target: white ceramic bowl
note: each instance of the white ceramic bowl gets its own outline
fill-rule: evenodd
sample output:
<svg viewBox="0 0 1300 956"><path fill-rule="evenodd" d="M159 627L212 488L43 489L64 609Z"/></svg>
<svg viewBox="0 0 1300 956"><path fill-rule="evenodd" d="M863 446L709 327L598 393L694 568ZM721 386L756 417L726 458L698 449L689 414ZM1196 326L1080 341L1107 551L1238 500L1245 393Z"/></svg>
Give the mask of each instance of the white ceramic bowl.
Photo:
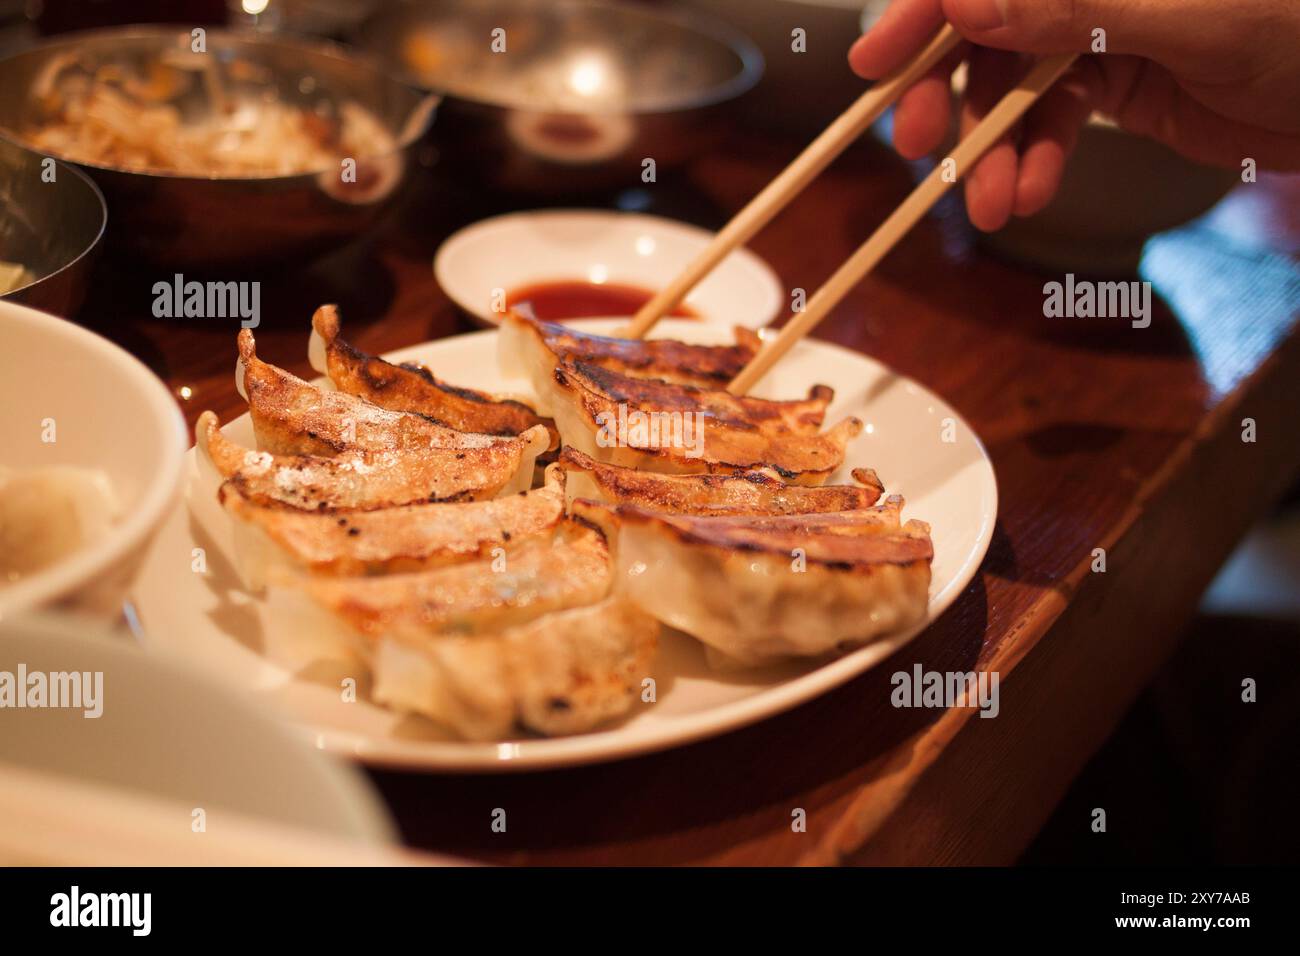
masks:
<svg viewBox="0 0 1300 956"><path fill-rule="evenodd" d="M65 599L96 609L109 609L125 590L145 544L178 497L187 439L183 418L169 390L145 365L118 346L68 321L21 306L0 301L0 327L5 345L0 352L0 465L19 470L55 465L72 465L99 469L108 476L122 511L109 535L38 572L0 588L0 618ZM46 442L52 422L54 442Z"/></svg>
<svg viewBox="0 0 1300 956"><path fill-rule="evenodd" d="M210 828L220 827L224 811L374 845L395 843L395 831L380 799L358 771L312 749L245 694L238 693L163 655L150 654L77 616L43 613L0 624L0 669L14 674L21 663L28 673L87 672L102 675L94 705L100 716L87 720L84 707L7 709L3 713L5 732L0 735L0 767L9 764L162 798L189 808L204 808ZM192 817L188 814L177 825L189 831ZM202 844L196 844L194 862L201 862Z"/></svg>
<svg viewBox="0 0 1300 956"><path fill-rule="evenodd" d="M494 290L510 291L536 283L572 280L635 286L654 292L676 276L714 236L708 231L670 219L638 213L577 209L533 211L503 215L475 223L450 236L439 249L434 262L435 277L449 297L484 325L496 326L501 316L492 310ZM705 323L758 328L769 324L789 300L773 270L751 251L741 248L728 255L684 300Z"/></svg>

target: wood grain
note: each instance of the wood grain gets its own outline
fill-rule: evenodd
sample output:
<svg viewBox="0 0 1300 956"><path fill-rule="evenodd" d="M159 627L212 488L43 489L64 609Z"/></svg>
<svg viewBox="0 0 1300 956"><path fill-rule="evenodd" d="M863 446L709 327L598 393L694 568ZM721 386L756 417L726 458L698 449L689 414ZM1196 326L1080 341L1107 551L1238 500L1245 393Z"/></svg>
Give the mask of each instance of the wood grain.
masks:
<svg viewBox="0 0 1300 956"><path fill-rule="evenodd" d="M1179 309L1159 304L1150 328L1133 330L1124 320L1043 318L1043 277L982 252L950 196L818 327L817 336L868 353L947 397L982 436L997 468L1002 508L992 547L976 579L943 618L890 661L827 696L759 725L672 752L596 767L514 776L373 775L411 845L485 860L528 864L886 862L978 862L1011 860L1168 649L1183 615L1228 547L1296 472L1300 443L1293 417L1300 404L1300 352L1295 343L1300 192L1295 180L1264 176L1232 197L1199 227L1171 240L1156 291ZM302 272L267 264L258 353L304 374L308 316L322 301L340 302L350 337L367 350L382 351L470 329L434 283L429 263L441 239L464 223L531 203L475 195L432 174L377 237ZM869 143L850 149L752 243L789 288L815 289L914 185L916 172L881 146ZM131 349L175 387L188 386L187 417L212 407L225 419L242 410L232 383L236 322L152 320L150 287L162 276L109 260L100 264L86 322ZM651 210L717 229L797 153L801 144L736 133L725 151L699 161L685 174L642 189ZM891 708L889 673L917 662L934 671L995 666L1006 684L1000 718ZM1103 576L1087 570L1094 547L1107 548L1111 567ZM1240 417L1257 417L1259 442L1240 442ZM508 833L491 833L490 814L496 806L508 810ZM793 809L807 810L808 833L791 832ZM460 381L467 370L433 370Z"/></svg>

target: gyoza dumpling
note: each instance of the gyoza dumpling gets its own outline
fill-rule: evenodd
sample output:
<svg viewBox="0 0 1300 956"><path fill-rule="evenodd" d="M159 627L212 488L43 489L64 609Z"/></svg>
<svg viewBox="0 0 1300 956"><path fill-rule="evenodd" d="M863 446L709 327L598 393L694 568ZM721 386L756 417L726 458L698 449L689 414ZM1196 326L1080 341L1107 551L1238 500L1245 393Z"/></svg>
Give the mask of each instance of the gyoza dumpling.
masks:
<svg viewBox="0 0 1300 956"><path fill-rule="evenodd" d="M535 432L532 446L517 439L502 439L477 448L445 449L352 450L332 457L305 455L278 455L237 446L221 433L215 413L204 411L196 424L196 444L206 485L213 495L223 479L229 481L244 499L259 505L279 505L319 512L371 510L424 501L476 501L525 490L531 482L532 461L545 438Z"/></svg>
<svg viewBox="0 0 1300 956"><path fill-rule="evenodd" d="M268 644L281 660L352 659L367 666L374 677L373 698L380 704L429 716L471 739L499 739L519 723L543 733L573 733L628 710L646 673L657 642L658 622L610 591L612 568L604 534L583 522L565 520L553 536L532 537L509 551L503 547L490 557L427 571L360 578L285 576L270 585L271 626L267 628Z"/></svg>
<svg viewBox="0 0 1300 956"><path fill-rule="evenodd" d="M29 470L17 470L0 465L0 588L26 575L43 570L77 551L108 537L122 510L117 494L107 474L97 469L63 465L48 465Z"/></svg>
<svg viewBox="0 0 1300 956"><path fill-rule="evenodd" d="M608 595L612 578L606 536L584 523L568 519L561 523L553 536L533 537L509 552L504 548L486 558L423 571L367 577L333 577L290 575L270 581L271 592L294 590L311 599L360 640L361 646L386 635L415 641L428 636L493 632L531 620L547 612L595 603Z"/></svg>
<svg viewBox="0 0 1300 956"><path fill-rule="evenodd" d="M543 488L491 500L450 503L421 503L347 514L315 512L258 503L245 495L234 481L223 484L218 497L233 520L239 569L247 588L258 591L277 568L337 576L411 572L486 557L499 548L509 552L532 538L553 533L565 513L564 472L552 469Z"/></svg>
<svg viewBox="0 0 1300 956"><path fill-rule="evenodd" d="M829 396L815 388L808 401L772 402L756 399L737 400L726 392L713 392L645 380L632 380L582 364L565 361L555 368L548 382L551 408L565 443L604 463L671 474L736 473L769 466L784 480L801 485L819 485L842 464L847 442L861 433L862 423L852 416L820 434L806 422L824 412ZM717 413L725 404L729 418Z"/></svg>
<svg viewBox="0 0 1300 956"><path fill-rule="evenodd" d="M657 649L659 623L621 596L611 596L596 604L555 612L496 633L442 637L415 642L393 638L379 640L371 657L375 700L392 708L419 713L452 728L469 740L505 739L518 725L548 736L585 732L632 709Z"/></svg>
<svg viewBox="0 0 1300 956"><path fill-rule="evenodd" d="M627 375L661 380L674 383L722 389L756 354L761 343L756 333L740 326L735 329L737 344L730 346L696 345L668 339L627 339L591 334L573 326L536 320L511 312L505 316L498 334L499 360L504 373L533 382L539 412L550 415L545 384L556 366L563 359L578 361Z"/></svg>
<svg viewBox="0 0 1300 956"><path fill-rule="evenodd" d="M327 376L339 391L356 396L389 410L418 413L460 431L502 436L520 435L536 425L544 425L550 433L550 449L558 446L558 434L553 424L519 401L495 398L484 393L439 381L427 369L392 364L381 358L360 352L339 337L340 324L336 305L324 305L312 317L313 330L309 346L309 359L314 369Z"/></svg>
<svg viewBox="0 0 1300 956"><path fill-rule="evenodd" d="M551 442L545 426L532 426L515 438L460 432L415 413L391 411L342 392L323 390L257 358L252 331L243 328L238 337L240 364L236 376L237 388L247 400L259 448L277 454L332 456L347 452L361 451L376 452L422 450L436 452L467 453L496 446L516 444L523 448L525 488L531 481L533 461Z"/></svg>
<svg viewBox="0 0 1300 956"><path fill-rule="evenodd" d="M747 517L705 517L664 514L629 505L609 506L581 500L573 502L574 512L616 533L617 583L634 603L663 623L686 632L735 663L758 664L781 658L816 656L862 643L925 620L933 552L928 526L916 520L900 523L902 500L894 496L875 508L821 514Z"/></svg>
<svg viewBox="0 0 1300 956"><path fill-rule="evenodd" d="M778 401L734 395L724 390L710 389L636 377L566 357L556 368L568 374L571 370L583 380L584 385L613 401L634 408L702 414L710 423L748 430L758 430L773 435L816 435L821 429L827 408L835 395L826 385L812 385L806 399Z"/></svg>
<svg viewBox="0 0 1300 956"><path fill-rule="evenodd" d="M737 515L796 514L870 508L885 490L873 470L856 468L852 474L862 487L845 485L810 487L788 484L768 468L729 474L679 475L641 471L602 463L573 448L564 448L557 464L569 473L567 493L570 498L588 498L617 503L639 505L648 509L695 515Z"/></svg>

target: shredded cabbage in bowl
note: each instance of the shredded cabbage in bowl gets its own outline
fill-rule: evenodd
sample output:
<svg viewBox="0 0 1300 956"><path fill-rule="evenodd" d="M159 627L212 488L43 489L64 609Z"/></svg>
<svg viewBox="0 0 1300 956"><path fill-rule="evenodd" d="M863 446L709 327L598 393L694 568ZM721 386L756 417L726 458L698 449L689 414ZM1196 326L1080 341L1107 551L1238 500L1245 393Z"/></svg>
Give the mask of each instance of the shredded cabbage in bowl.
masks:
<svg viewBox="0 0 1300 956"><path fill-rule="evenodd" d="M269 177L319 172L336 165L341 158L381 154L396 148L394 136L374 114L349 99L312 111L283 101L270 92L261 96L226 91L215 67L196 72L155 61L142 71L112 65L100 67L92 76L80 70L53 71L32 91L42 109L42 120L27 127L22 134L35 149L73 161L134 171L210 177ZM200 117L189 117L175 101L192 90L200 81L210 106Z"/></svg>

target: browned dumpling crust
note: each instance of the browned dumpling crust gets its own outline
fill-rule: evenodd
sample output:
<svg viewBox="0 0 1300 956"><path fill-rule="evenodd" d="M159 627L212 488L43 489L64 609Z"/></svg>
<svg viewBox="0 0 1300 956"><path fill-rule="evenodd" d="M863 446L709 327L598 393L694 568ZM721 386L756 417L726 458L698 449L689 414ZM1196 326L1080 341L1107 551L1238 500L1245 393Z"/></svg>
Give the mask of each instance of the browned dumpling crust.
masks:
<svg viewBox="0 0 1300 956"><path fill-rule="evenodd" d="M579 499L572 502L575 513L601 525L616 542L617 582L633 602L665 624L692 635L728 661L752 666L791 657L814 657L860 645L925 620L933 549L927 525L916 520L901 522L902 499L893 496L877 507L852 511L800 515L717 517L665 514L630 505L609 506Z"/></svg>
<svg viewBox="0 0 1300 956"><path fill-rule="evenodd" d="M572 326L539 320L512 312L503 319L503 328L511 329L523 340L522 345L530 351L545 350L559 359L570 359L624 374L676 383L721 389L757 354L762 341L753 330L738 326L734 328L735 344L727 346L697 345L669 339L627 339L593 334Z"/></svg>
<svg viewBox="0 0 1300 956"><path fill-rule="evenodd" d="M873 506L885 489L876 474L868 469L854 469L853 476L860 484L808 487L783 482L771 469L759 469L731 474L673 475L642 471L602 463L573 448L564 448L559 459L559 466L569 472L570 495L600 499L614 503L639 505L648 509L701 516L783 514L795 514L863 509Z"/></svg>
<svg viewBox="0 0 1300 956"><path fill-rule="evenodd" d="M201 463L209 463L220 478L229 482L240 495L255 504L330 513L372 510L421 502L477 501L524 489L531 478L533 449L518 440L504 440L476 448L370 450L354 449L333 456L272 454L239 446L222 435L215 413L203 412L196 425L196 441Z"/></svg>
<svg viewBox="0 0 1300 956"><path fill-rule="evenodd" d="M737 473L764 467L772 468L784 481L802 485L821 485L843 462L846 444L863 430L857 418L846 418L825 432L790 429L788 422L806 414L810 404L821 403L824 397L789 403L771 402L772 410L746 424L733 419L721 419L709 413L708 404L713 399L695 390L660 383L660 392L676 391L674 396L661 395L660 401L633 402L628 392L608 392L606 377L590 375L591 367L564 361L555 368L550 383L552 409L565 443L598 460L610 464L672 474ZM664 440L642 440L636 429L613 431L623 422L632 420L634 413L646 421L664 420L683 434ZM696 412L686 407L696 402Z"/></svg>
<svg viewBox="0 0 1300 956"><path fill-rule="evenodd" d="M559 436L553 424L522 402L496 398L485 393L441 381L425 368L394 364L355 349L340 337L340 321L336 305L323 305L312 317L313 332L309 353L313 368L327 376L339 391L365 399L373 404L390 410L418 413L457 430L499 436L517 436L538 425L546 427L551 438L547 450L557 447Z"/></svg>
<svg viewBox="0 0 1300 956"><path fill-rule="evenodd" d="M509 552L488 559L415 572L352 578L304 576L285 577L283 583L301 590L369 640L385 636L417 645L429 636L484 633L525 622L547 612L594 603L608 595L611 579L608 548L603 533L581 522L568 519L552 536L531 539Z"/></svg>
<svg viewBox="0 0 1300 956"><path fill-rule="evenodd" d="M391 708L421 714L455 730L460 736L472 740L501 740L520 728L550 736L585 732L624 715L637 706L643 681L651 674L660 631L659 622L622 596L612 595L594 604L557 611L491 634L439 638L419 647L390 640L380 641L371 655L375 699Z"/></svg>
<svg viewBox="0 0 1300 956"><path fill-rule="evenodd" d="M220 489L219 501L235 521L237 550L246 582L257 588L276 567L330 576L357 576L416 571L483 558L498 550L512 550L529 540L554 533L565 513L564 473L555 468L544 487L515 495L481 501L449 503L420 503L340 514L263 505L246 496L234 482L227 481Z"/></svg>
<svg viewBox="0 0 1300 956"><path fill-rule="evenodd" d="M639 408L668 412L688 412L701 414L716 424L746 430L757 429L773 435L795 434L814 435L819 432L834 393L827 385L814 385L804 400L778 401L733 395L727 391L639 378L566 357L558 365L567 372L570 368L580 376L586 386L615 402Z"/></svg>
<svg viewBox="0 0 1300 956"><path fill-rule="evenodd" d="M278 454L336 455L348 451L398 451L415 449L467 451L489 448L502 443L518 443L544 450L550 439L544 426L535 426L517 438L494 436L458 431L415 413L388 410L356 397L339 392L320 389L258 358L251 329L242 329L238 341L242 374L237 374L237 383L247 400L259 448Z"/></svg>

